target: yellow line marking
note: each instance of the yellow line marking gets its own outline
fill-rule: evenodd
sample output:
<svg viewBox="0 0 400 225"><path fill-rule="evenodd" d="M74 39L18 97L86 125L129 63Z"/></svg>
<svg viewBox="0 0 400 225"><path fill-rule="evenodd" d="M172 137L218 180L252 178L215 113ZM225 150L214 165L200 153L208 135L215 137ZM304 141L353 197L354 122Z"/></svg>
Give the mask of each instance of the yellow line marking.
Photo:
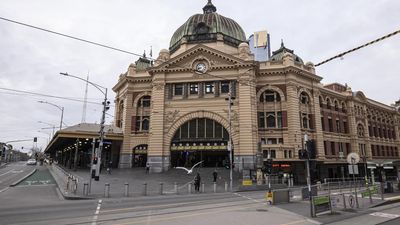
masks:
<svg viewBox="0 0 400 225"><path fill-rule="evenodd" d="M215 210L214 210L210 212L195 213L184 215L168 217L164 218L154 219L150 220L153 222L158 222L162 221L171 220L188 217L203 215L208 214L214 214L218 213L225 212L233 211L241 209L247 209L257 207L259 207L260 203L253 203L251 204L256 204L255 206L241 207L237 207L233 209ZM129 222L116 224L113 225L123 225L136 224L141 223L148 222L147 218L146 220L142 220L133 222ZM181 212L175 212L178 213L183 213ZM205 208L204 210L206 210Z"/></svg>

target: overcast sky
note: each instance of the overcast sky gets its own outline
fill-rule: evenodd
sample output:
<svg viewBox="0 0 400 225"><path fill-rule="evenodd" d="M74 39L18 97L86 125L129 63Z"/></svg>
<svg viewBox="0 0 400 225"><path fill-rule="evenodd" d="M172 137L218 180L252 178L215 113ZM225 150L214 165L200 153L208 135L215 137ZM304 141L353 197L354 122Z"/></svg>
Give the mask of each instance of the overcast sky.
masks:
<svg viewBox="0 0 400 225"><path fill-rule="evenodd" d="M44 97L3 90L5 88L71 98L82 100L84 96L85 82L59 75L62 71L84 78L89 74L90 80L109 89L109 97L112 103L115 95L111 89L117 81L119 74L124 73L129 64L137 60L135 56L91 45L0 20L0 142L38 137L38 147L44 148L53 129L46 129L49 125L37 123L41 121L59 126L61 111L50 105L37 103L38 100L46 101L65 107L64 122L68 125L81 123L83 102ZM236 0L212 0L219 14L233 19L240 24L245 31L247 37L255 31L267 29L271 36L271 44L273 51L279 48L281 39L285 41L285 46L292 49L306 62L310 61L315 64L339 53L400 29L400 1L396 0L259 0L240 1ZM0 0L0 17L10 19L141 54L153 47L153 57L157 57L159 49L168 48L170 39L175 30L193 14L200 13L207 0L84 0ZM362 90L367 97L389 105L399 99L400 69L400 34L346 56L341 60L335 60L316 68L317 74L325 78L321 81L325 84L334 82L347 83L353 91ZM86 122L100 122L101 105L88 104ZM89 87L88 101L101 103L103 96L97 89ZM13 143L16 148L31 148L33 143L29 142ZM113 117L107 116L107 123L112 122ZM113 108L108 112L114 115Z"/></svg>

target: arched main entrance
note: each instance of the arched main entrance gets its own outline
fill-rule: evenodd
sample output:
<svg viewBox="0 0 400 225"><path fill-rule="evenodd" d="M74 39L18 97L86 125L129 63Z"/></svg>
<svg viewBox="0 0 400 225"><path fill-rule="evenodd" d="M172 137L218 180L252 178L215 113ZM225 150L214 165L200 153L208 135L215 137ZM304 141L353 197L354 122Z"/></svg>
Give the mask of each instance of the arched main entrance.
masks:
<svg viewBox="0 0 400 225"><path fill-rule="evenodd" d="M182 166L189 167L200 161L203 161L202 166L205 167L220 167L229 165L229 153L227 147L229 138L229 134L225 128L217 121L207 118L195 118L185 123L178 128L172 139L170 148L171 152L171 163L172 167Z"/></svg>
<svg viewBox="0 0 400 225"><path fill-rule="evenodd" d="M144 167L146 166L147 158L147 153L148 145L146 144L140 144L142 145L137 145L137 146L133 148L132 166L133 167Z"/></svg>

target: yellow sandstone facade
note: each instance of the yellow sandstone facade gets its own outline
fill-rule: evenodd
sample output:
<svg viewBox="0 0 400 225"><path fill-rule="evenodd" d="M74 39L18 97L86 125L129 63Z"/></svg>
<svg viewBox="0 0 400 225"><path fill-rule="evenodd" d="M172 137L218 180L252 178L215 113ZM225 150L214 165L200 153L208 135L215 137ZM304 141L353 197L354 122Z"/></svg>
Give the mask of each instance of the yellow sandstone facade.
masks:
<svg viewBox="0 0 400 225"><path fill-rule="evenodd" d="M204 161L203 166L224 166L229 164L228 140L231 134L233 146L233 162L236 170L255 169L257 146L260 141L264 160L269 156L274 159L274 172L279 173L291 173L300 182L304 176L304 162L298 158L298 150L304 148L304 135L307 134L316 150L316 162L312 167L314 175L320 179L324 177L340 177L345 170L337 168L344 164L348 152L356 152L360 154L363 162L386 163L399 160L399 122L400 114L394 108L369 99L360 91L354 92L346 85L337 84L323 85L312 63L305 63L282 43L281 48L274 52L270 60L263 62L255 61L247 42L243 31L237 23L230 19L217 14L210 0L203 9L204 13L194 15L176 31L171 39L170 48L161 50L156 60L152 60L145 57L130 65L126 73L120 75L118 82L113 88L116 93L115 125L123 129L123 142L120 152L119 167L126 168L150 164L152 172L161 172L176 166L189 166L199 161ZM229 121L228 99L229 89L233 98L231 109L231 121Z"/></svg>

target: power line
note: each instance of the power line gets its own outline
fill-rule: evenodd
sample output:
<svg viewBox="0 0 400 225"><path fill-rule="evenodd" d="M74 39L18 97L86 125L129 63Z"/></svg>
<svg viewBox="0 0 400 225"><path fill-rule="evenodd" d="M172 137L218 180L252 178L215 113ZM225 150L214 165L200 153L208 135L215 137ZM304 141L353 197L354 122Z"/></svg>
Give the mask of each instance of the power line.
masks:
<svg viewBox="0 0 400 225"><path fill-rule="evenodd" d="M4 93L6 94L23 95L29 95L33 96L34 95L44 97L60 99L73 101L80 102L84 102L84 100L79 100L79 98L74 98L58 96L46 94L39 93L26 91L14 89L0 87L0 90L4 90L9 91L16 92L18 93ZM102 103L95 102L89 101L87 102L89 103L98 105L102 105ZM114 105L111 106L114 107Z"/></svg>
<svg viewBox="0 0 400 225"><path fill-rule="evenodd" d="M314 66L316 67L326 63L334 59L343 57L345 55L360 49L376 43L388 38L397 34L400 33L400 30L398 30L394 32L386 35L374 40L367 43L359 46L347 51L341 53L336 55L337 56L332 57L317 64Z"/></svg>
<svg viewBox="0 0 400 225"><path fill-rule="evenodd" d="M1 19L5 21L17 24L31 28L46 32L61 36L79 41L102 47L105 48L121 52L132 55L142 57L143 55L128 51L118 48L113 47L105 44L97 43L99 42L90 41L86 39L76 37L58 32L47 29L32 25L26 23L20 22L2 17L0 17L0 19ZM152 58L147 58L150 59Z"/></svg>

